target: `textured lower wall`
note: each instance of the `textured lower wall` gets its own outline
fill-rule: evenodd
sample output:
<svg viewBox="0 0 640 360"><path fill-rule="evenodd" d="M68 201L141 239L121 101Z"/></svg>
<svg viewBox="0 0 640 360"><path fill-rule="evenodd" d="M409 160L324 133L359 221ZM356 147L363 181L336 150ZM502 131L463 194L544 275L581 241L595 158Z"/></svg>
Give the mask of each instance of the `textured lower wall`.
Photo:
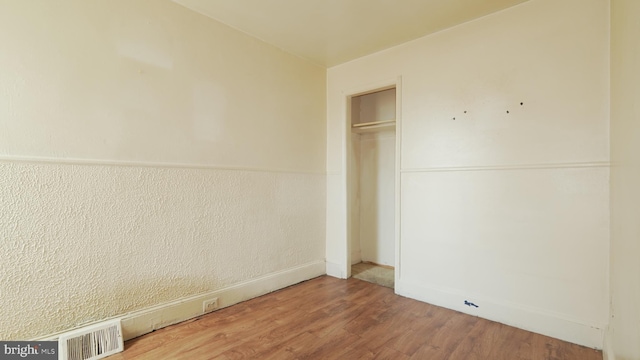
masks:
<svg viewBox="0 0 640 360"><path fill-rule="evenodd" d="M277 271L324 259L325 215L325 175L212 169L11 162L0 162L0 277L1 317L0 338L5 340L32 338L184 297L221 288Z"/></svg>

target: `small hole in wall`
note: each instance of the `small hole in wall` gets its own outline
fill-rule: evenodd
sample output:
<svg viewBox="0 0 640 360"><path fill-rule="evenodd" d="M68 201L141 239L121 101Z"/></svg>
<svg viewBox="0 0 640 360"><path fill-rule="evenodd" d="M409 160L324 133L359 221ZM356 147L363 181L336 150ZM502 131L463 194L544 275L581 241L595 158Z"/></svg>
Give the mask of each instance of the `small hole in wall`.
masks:
<svg viewBox="0 0 640 360"><path fill-rule="evenodd" d="M520 102L521 107L523 104L523 102Z"/></svg>
<svg viewBox="0 0 640 360"><path fill-rule="evenodd" d="M467 112L465 109L464 113L466 114Z"/></svg>
<svg viewBox="0 0 640 360"><path fill-rule="evenodd" d="M454 118L453 116L453 120L456 120L455 116Z"/></svg>
<svg viewBox="0 0 640 360"><path fill-rule="evenodd" d="M510 113L507 109L506 113L509 114Z"/></svg>

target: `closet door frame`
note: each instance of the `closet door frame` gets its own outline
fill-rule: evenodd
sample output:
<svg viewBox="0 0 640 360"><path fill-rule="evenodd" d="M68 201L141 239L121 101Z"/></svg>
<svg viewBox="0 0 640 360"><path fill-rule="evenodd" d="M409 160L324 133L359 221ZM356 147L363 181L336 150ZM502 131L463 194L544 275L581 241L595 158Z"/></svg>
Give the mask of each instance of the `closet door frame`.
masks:
<svg viewBox="0 0 640 360"><path fill-rule="evenodd" d="M399 283L401 272L401 184L402 114L402 79L400 75L394 78L369 83L343 92L343 114L344 118L343 139L343 159L342 164L344 177L342 181L346 195L344 198L346 202L346 230L344 248L345 258L342 263L344 264L343 274L347 274L347 278L351 277L351 233L352 223L351 214L353 205L350 200L350 186L352 178L358 175L354 173L349 155L352 147L351 135L352 131L351 108L352 98L358 96L394 88L396 89L395 134L395 165L394 176L395 184L394 235L395 259L394 263L395 273L395 283Z"/></svg>

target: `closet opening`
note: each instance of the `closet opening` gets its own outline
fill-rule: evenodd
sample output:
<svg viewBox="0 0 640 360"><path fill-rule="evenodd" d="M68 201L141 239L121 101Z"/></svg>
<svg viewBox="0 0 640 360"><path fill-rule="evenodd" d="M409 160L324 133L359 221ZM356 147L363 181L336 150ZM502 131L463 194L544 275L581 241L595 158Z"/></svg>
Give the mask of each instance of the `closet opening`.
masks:
<svg viewBox="0 0 640 360"><path fill-rule="evenodd" d="M349 239L351 275L356 278L393 288L395 283L396 253L396 105L396 86L373 90L347 98L350 133L348 164Z"/></svg>

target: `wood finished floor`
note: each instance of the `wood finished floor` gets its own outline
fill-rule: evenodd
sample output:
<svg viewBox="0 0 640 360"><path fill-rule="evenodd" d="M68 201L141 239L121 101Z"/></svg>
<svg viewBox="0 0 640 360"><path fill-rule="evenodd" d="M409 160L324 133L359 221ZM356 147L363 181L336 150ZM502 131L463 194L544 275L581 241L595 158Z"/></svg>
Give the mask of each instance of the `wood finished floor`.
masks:
<svg viewBox="0 0 640 360"><path fill-rule="evenodd" d="M392 289L355 279L342 280L324 276L181 323L126 342L124 352L113 356L108 359L247 359L385 359L458 360L488 359L522 360L526 359L581 360L602 359L602 352L493 322L395 295Z"/></svg>

